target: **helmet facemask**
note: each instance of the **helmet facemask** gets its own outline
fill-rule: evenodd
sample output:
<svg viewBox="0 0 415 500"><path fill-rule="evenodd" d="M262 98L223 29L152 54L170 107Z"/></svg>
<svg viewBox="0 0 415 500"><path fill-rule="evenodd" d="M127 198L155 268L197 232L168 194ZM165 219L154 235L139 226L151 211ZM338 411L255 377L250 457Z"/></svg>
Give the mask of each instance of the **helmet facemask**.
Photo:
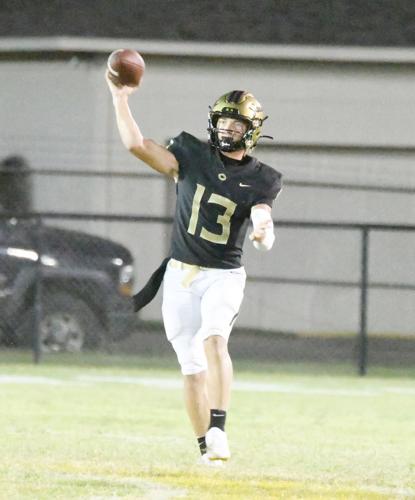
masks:
<svg viewBox="0 0 415 500"><path fill-rule="evenodd" d="M226 114L214 114L216 115L209 119L209 126L210 136L212 144L222 151L227 152L242 150L249 148L248 144L252 143L252 133L251 124L246 120L241 120L241 117L236 118L235 116ZM237 135L239 136L236 141L233 136L236 135L236 131L216 126L221 118L233 118L246 124L246 132Z"/></svg>

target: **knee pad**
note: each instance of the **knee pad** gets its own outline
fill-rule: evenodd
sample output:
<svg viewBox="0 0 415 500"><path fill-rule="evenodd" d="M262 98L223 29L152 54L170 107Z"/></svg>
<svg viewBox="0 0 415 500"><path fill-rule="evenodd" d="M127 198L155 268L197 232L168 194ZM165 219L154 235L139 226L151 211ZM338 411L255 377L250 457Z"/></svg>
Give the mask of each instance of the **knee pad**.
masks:
<svg viewBox="0 0 415 500"><path fill-rule="evenodd" d="M181 371L183 375L192 375L207 370L207 361L202 340L196 336L194 337L186 336L184 337L178 337L171 340L171 343L176 353L178 361L181 367Z"/></svg>

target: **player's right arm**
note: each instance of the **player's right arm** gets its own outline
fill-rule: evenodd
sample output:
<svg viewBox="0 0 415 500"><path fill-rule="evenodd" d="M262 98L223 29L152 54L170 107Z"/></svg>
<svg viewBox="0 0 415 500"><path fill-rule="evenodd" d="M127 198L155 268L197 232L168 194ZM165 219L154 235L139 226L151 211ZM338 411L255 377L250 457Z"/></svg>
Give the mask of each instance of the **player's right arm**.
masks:
<svg viewBox="0 0 415 500"><path fill-rule="evenodd" d="M178 174L179 165L175 156L163 146L150 139L144 138L138 125L132 115L128 102L128 96L136 89L126 86L116 86L110 79L107 72L106 80L112 95L117 124L121 139L125 147L135 156L157 171L172 178L177 178Z"/></svg>

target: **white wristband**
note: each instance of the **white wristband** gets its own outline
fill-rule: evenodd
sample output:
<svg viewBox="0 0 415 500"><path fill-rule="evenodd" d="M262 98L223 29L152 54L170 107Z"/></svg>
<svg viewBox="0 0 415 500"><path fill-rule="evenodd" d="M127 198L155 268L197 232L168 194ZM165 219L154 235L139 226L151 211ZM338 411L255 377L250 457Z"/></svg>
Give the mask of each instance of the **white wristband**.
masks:
<svg viewBox="0 0 415 500"><path fill-rule="evenodd" d="M253 208L251 211L251 217L253 224L254 232L264 231L265 234L263 239L260 241L253 240L253 244L256 249L264 251L271 249L275 240L274 230L271 215L269 211L263 208Z"/></svg>
<svg viewBox="0 0 415 500"><path fill-rule="evenodd" d="M254 248L255 248L260 251L266 251L271 249L275 240L275 236L273 232L269 231L271 232L266 231L265 237L261 242L259 241L254 240L253 243Z"/></svg>

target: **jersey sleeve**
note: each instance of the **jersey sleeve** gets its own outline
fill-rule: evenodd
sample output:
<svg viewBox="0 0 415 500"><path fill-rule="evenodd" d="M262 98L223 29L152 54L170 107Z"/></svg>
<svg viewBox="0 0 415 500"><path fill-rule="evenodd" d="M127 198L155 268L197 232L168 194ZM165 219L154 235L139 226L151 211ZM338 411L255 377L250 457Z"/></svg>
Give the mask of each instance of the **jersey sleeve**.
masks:
<svg viewBox="0 0 415 500"><path fill-rule="evenodd" d="M261 204L267 204L272 208L273 203L276 198L281 191L283 186L282 181L282 176L278 171L273 170L271 175L267 175L268 179L266 181L265 188L261 190L261 191L256 198L254 205Z"/></svg>
<svg viewBox="0 0 415 500"><path fill-rule="evenodd" d="M172 137L167 145L167 149L173 153L176 158L176 159L180 164L185 158L185 150L183 142L184 135L184 131L175 137Z"/></svg>
<svg viewBox="0 0 415 500"><path fill-rule="evenodd" d="M187 134L185 132L181 132L178 136L171 138L167 146L167 148L176 158L179 164L179 173L182 174L185 169L188 162L188 150L186 142L186 138Z"/></svg>

